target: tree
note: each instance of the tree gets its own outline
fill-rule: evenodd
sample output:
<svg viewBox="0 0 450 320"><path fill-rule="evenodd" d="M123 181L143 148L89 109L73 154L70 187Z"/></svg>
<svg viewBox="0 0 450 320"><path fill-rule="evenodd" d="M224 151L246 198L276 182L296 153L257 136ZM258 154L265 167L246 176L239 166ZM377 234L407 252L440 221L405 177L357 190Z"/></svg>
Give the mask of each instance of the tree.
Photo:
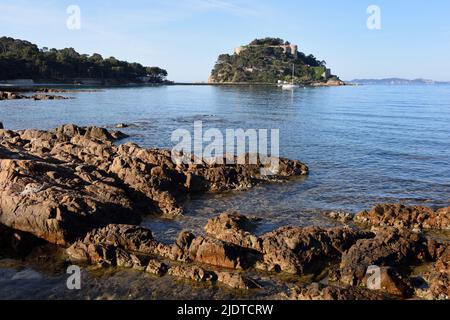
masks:
<svg viewBox="0 0 450 320"><path fill-rule="evenodd" d="M156 83L165 81L168 74L167 71L158 67L147 67L146 69L147 75L150 79L149 82Z"/></svg>

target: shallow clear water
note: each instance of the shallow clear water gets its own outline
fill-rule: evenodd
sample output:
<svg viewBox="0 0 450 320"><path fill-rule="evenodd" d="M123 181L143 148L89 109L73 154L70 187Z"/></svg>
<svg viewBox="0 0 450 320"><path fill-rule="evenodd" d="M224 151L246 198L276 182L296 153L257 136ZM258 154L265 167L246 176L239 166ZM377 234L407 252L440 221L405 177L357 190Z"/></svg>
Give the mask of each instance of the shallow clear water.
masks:
<svg viewBox="0 0 450 320"><path fill-rule="evenodd" d="M203 120L204 127L243 129L280 129L280 152L282 156L301 160L309 166L311 172L308 177L281 184L259 186L249 191L194 197L186 202L186 216L173 221L148 218L143 223L152 229L160 241L169 241L183 228L200 232L207 219L223 211L230 210L262 218L258 232L263 232L281 225L332 225L320 212L328 210L341 210L356 212L381 202L401 202L434 206L450 206L450 86L371 86L298 89L293 92L272 87L196 86L169 86L146 88L106 89L100 92L68 93L76 99L60 101L0 101L0 119L8 129L40 128L47 129L67 123L113 127L118 122L132 125L123 131L131 135L130 140L146 147L173 147L170 137L173 130L184 127L192 132L194 120Z"/></svg>

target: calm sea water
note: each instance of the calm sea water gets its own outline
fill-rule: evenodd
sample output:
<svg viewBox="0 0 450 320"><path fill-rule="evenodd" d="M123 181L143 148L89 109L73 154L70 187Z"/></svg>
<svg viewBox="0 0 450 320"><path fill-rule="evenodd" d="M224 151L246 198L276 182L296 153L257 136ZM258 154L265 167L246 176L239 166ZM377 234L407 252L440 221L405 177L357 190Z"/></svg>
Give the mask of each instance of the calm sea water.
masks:
<svg viewBox="0 0 450 320"><path fill-rule="evenodd" d="M258 231L263 232L281 225L333 225L322 213L328 210L343 210L354 213L380 202L403 202L409 204L422 204L430 206L450 206L450 86L372 86L298 89L292 92L272 87L251 87L170 86L147 88L106 89L99 92L66 94L76 99L60 101L0 101L0 119L8 129L40 128L47 129L66 123L112 127L119 122L132 125L123 131L131 135L130 140L146 147L173 147L170 137L173 130L181 128L192 130L194 121L202 119L204 127L243 129L280 129L280 152L282 156L300 160L309 166L311 173L307 178L281 184L259 186L247 192L232 192L224 194L193 197L186 202L186 215L176 220L146 219L143 224L150 227L161 241L171 241L180 230L185 228L200 232L207 219L223 211L230 210L262 218Z"/></svg>

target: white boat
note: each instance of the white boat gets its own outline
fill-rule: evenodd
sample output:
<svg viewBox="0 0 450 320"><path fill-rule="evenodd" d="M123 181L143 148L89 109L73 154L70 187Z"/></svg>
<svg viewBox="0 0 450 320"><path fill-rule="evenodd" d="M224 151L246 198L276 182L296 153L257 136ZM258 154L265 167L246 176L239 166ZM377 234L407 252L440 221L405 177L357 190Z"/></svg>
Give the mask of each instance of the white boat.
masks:
<svg viewBox="0 0 450 320"><path fill-rule="evenodd" d="M294 84L295 69L295 65L293 63L292 75L292 79L290 84L284 84L281 86L283 90L293 90L293 89L298 87L298 86Z"/></svg>
<svg viewBox="0 0 450 320"><path fill-rule="evenodd" d="M291 90L295 88L297 88L297 86L293 84L284 84L283 86L282 84L282 89L285 90Z"/></svg>

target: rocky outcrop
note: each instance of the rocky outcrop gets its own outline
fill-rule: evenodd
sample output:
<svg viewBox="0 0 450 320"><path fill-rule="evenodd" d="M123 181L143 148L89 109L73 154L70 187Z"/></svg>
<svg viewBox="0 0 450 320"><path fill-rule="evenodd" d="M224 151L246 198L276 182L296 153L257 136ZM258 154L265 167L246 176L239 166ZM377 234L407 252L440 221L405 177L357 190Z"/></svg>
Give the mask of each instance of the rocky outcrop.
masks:
<svg viewBox="0 0 450 320"><path fill-rule="evenodd" d="M217 278L215 274L200 267L196 266L189 266L177 265L172 267L168 269L168 274L176 277L188 279L197 282L214 282Z"/></svg>
<svg viewBox="0 0 450 320"><path fill-rule="evenodd" d="M251 233L253 225L252 220L238 214L226 213L209 220L205 228L214 238L207 236L197 236L188 231L180 232L174 244L163 244L154 239L150 230L132 225L111 225L93 231L67 249L67 254L74 260L103 265L132 268L160 276L167 274L176 277L201 282L220 283L236 289L260 288L260 283L244 275L252 270L274 271L302 275L312 275L321 280L328 273L330 281L337 281L338 285L316 285L297 287L288 298L295 299L322 299L326 300L341 299L379 299L412 297L417 285L411 276L410 267L426 262L435 261L425 279L428 288L419 295L431 299L444 299L448 296L449 264L449 247L447 243L427 239L422 235L403 229L388 227L375 229L371 232L361 231L348 227L324 228L310 227L300 228L286 227L264 234L259 237ZM369 268L377 268L376 280L369 272ZM169 265L157 259L170 260Z"/></svg>
<svg viewBox="0 0 450 320"><path fill-rule="evenodd" d="M369 288L369 289L386 293L392 296L403 297L403 298L410 297L414 293L413 284L410 279L408 273L403 270L401 265L399 269L395 267L390 267L383 266L378 269L378 274L371 273L375 271L367 272L363 280L361 281L360 286ZM375 280L374 276L379 278ZM405 268L406 264L402 267Z"/></svg>
<svg viewBox="0 0 450 320"><path fill-rule="evenodd" d="M22 99L26 98L25 96L18 94L15 92L4 91L0 91L0 100L11 100Z"/></svg>
<svg viewBox="0 0 450 320"><path fill-rule="evenodd" d="M262 165L222 165L205 163L188 165L184 164L176 165L172 160L170 150L144 149L130 143L117 147L113 142L126 136L122 133L95 127L84 128L73 125L65 125L53 130L48 131L32 130L16 131L0 130L0 223L15 229L30 233L51 243L66 245L95 228L113 224L138 224L143 214L162 214L170 216L182 213L180 202L189 192L212 192L245 188L266 180L260 171ZM307 174L307 167L299 162L281 158L279 178Z"/></svg>
<svg viewBox="0 0 450 320"><path fill-rule="evenodd" d="M329 87L340 86L344 86L348 84L336 77L332 77L326 81L322 81L316 82L311 83L311 86L316 87Z"/></svg>
<svg viewBox="0 0 450 320"><path fill-rule="evenodd" d="M70 99L67 97L55 95L41 94L36 94L31 96L31 99L36 100L63 100Z"/></svg>
<svg viewBox="0 0 450 320"><path fill-rule="evenodd" d="M331 219L337 221L341 223L346 224L353 220L353 217L351 213L340 211L333 211L329 212L326 212L325 215L326 216Z"/></svg>
<svg viewBox="0 0 450 320"><path fill-rule="evenodd" d="M449 230L450 228L450 208L442 208L435 211L427 207L419 206L410 206L410 207L400 204L382 204L375 206L372 210L359 212L355 217L355 222L372 225L373 226L391 226L399 228L406 228L412 230L434 229Z"/></svg>
<svg viewBox="0 0 450 320"><path fill-rule="evenodd" d="M215 273L217 277L217 281L230 287L236 289L246 290L251 289L261 288L261 285L255 280L245 276L241 273L236 272L220 271L216 271Z"/></svg>
<svg viewBox="0 0 450 320"><path fill-rule="evenodd" d="M51 243L65 245L81 236L94 227L110 222L115 223L139 223L140 217L135 211L132 201L125 191L116 180L106 175L93 167L83 167L63 166L37 160L25 160L3 159L0 163L0 223L17 230L30 233Z"/></svg>
<svg viewBox="0 0 450 320"><path fill-rule="evenodd" d="M165 264L155 259L151 259L148 263L148 264L145 270L148 273L153 274L158 276L162 276L166 274L168 270L168 266Z"/></svg>
<svg viewBox="0 0 450 320"><path fill-rule="evenodd" d="M87 234L85 238L76 242L65 251L72 261L84 262L104 266L112 266L137 269L155 275L162 276L166 274L199 282L219 282L236 289L248 289L260 287L257 282L237 272L222 271L209 271L190 262L194 262L233 269L241 269L242 260L247 259L247 254L229 253L230 244L226 244L215 240L209 240L199 237L187 240L190 236L186 232L181 234L176 245L182 250L186 250L184 259L167 254L161 249L163 245L158 243L153 237L150 230L140 227L129 225L110 225L104 228L97 229ZM169 266L156 259L146 259L149 255L153 256L157 255L188 263Z"/></svg>
<svg viewBox="0 0 450 320"><path fill-rule="evenodd" d="M334 285L325 285L317 283L313 283L302 287L293 287L286 296L288 299L295 300L321 300L332 301L339 300L337 301L354 300L384 300L389 299L385 295L362 288L354 287L352 286L342 287Z"/></svg>
<svg viewBox="0 0 450 320"><path fill-rule="evenodd" d="M206 162L195 164L179 164L172 162L170 151L157 149L144 149L132 143L116 146L114 142L126 136L122 133L95 127L84 128L71 125L66 125L50 131L30 130L18 131L0 130L0 247L16 247L20 253L24 247L32 247L38 239L68 247L66 252L71 260L111 267L130 268L158 276L167 275L197 281L223 284L236 289L261 288L259 282L269 286L277 275L265 271L283 272L292 274L275 281L289 281L297 275L311 276L315 282L327 277L338 285L314 285L297 288L291 299L376 299L384 297L411 297L416 285L411 279L411 266L424 263L431 264L429 271L423 276L426 286L422 296L432 299L449 299L449 243L429 239L418 231L424 229L448 229L448 208L433 210L423 207L407 207L399 205L381 205L372 210L359 213L354 221L372 226L371 232L345 226L331 228L309 227L283 227L263 235L255 234L256 221L235 213L226 213L210 219L205 227L206 235L196 235L188 231L181 232L173 244L159 243L150 230L137 226L144 214L162 214L167 216L182 213L181 200L189 193L244 189L269 179L260 172L264 165L223 165ZM308 168L300 162L282 159L280 163L280 171L275 180L306 174ZM376 291L368 290L370 277L367 271L370 266L379 267L380 285ZM347 223L351 215L336 212L328 214L330 218ZM264 278L253 277L254 273L264 274Z"/></svg>
<svg viewBox="0 0 450 320"><path fill-rule="evenodd" d="M218 267L233 269L246 269L254 265L259 258L259 254L253 250L238 246L232 243L226 242L209 237L199 236L195 236L191 233L186 231L179 234L177 241L171 245L159 244L157 250L158 254L169 259L182 262L191 261Z"/></svg>
<svg viewBox="0 0 450 320"><path fill-rule="evenodd" d="M216 267L237 270L244 270L256 266L260 269L272 271L282 271L295 274L314 273L319 273L329 264L338 262L343 252L355 244L357 240L373 236L369 233L353 230L349 228L333 228L329 229L313 228L283 228L264 235L260 239L253 235L261 244L258 250L250 246L246 247L230 242L203 236L196 236L188 231L184 231L180 233L175 243L169 245L158 243L147 229L126 225L111 225L91 232L82 240L77 242L68 249L68 254L74 258L95 263L102 262L103 257L99 257L94 248L101 247L106 247L110 250L117 248L123 249L129 252L144 254L154 254L174 261L191 263L193 262ZM212 226L219 221L227 220L230 216L226 214L209 221L208 226ZM242 222L246 221L242 216L232 215L233 219ZM232 241L242 235L242 230L237 229ZM94 257L101 260L97 261L91 257L90 251L94 251ZM228 230L227 237L233 233Z"/></svg>
<svg viewBox="0 0 450 320"><path fill-rule="evenodd" d="M203 282L220 283L234 289L246 290L253 289L261 287L256 281L239 273L224 271L210 271L195 265L177 265L168 269L168 274L175 277L180 278L191 280L197 282Z"/></svg>
<svg viewBox="0 0 450 320"><path fill-rule="evenodd" d="M206 237L199 236L193 240L189 248L189 255L193 261L219 267L222 267L232 269L246 269L254 265L258 256L249 250L235 245L233 244Z"/></svg>
<svg viewBox="0 0 450 320"><path fill-rule="evenodd" d="M390 267L394 269L384 269L387 282L390 278L394 278L393 282L398 282L399 287L407 287L407 283L403 283L401 277L396 274L395 268L403 266L408 266L423 261L428 257L426 240L422 235L414 233L404 229L386 228L377 231L374 239L362 239L358 241L347 251L342 256L340 268L341 281L348 285L365 285L367 273L369 266L386 267Z"/></svg>
<svg viewBox="0 0 450 320"><path fill-rule="evenodd" d="M315 273L319 272L329 264L338 261L344 251L348 250L351 247L360 239L368 238L374 236L370 233L354 230L350 228L344 227L325 229L314 227L299 228L289 227L284 227L262 236L262 245L263 261L258 267L264 269L271 271L282 271L294 274Z"/></svg>
<svg viewBox="0 0 450 320"><path fill-rule="evenodd" d="M435 257L437 260L427 274L425 278L426 283L426 287L420 295L427 299L433 299L446 300L450 299L450 243L444 243L439 245L439 249L436 250L437 256Z"/></svg>
<svg viewBox="0 0 450 320"><path fill-rule="evenodd" d="M118 225L112 224L105 227L88 233L83 239L76 242L66 250L69 256L76 260L89 261L93 263L99 262L91 257L90 253L92 249L98 246L106 247L114 251L116 248L131 252L143 254L154 254L159 243L154 239L150 230L141 227L130 225Z"/></svg>
<svg viewBox="0 0 450 320"><path fill-rule="evenodd" d="M212 236L225 242L232 243L240 247L250 249L257 253L256 266L260 269L271 271L281 271L294 274L319 273L329 264L338 261L342 253L353 245L359 239L373 237L372 233L358 231L345 227L326 229L311 227L304 228L284 227L258 237L250 232L254 224L247 218L238 214L225 213L216 218L210 219L205 227L205 231Z"/></svg>
<svg viewBox="0 0 450 320"><path fill-rule="evenodd" d="M222 241L234 244L241 247L262 251L262 240L258 237L251 233L255 223L243 215L228 213L224 213L216 218L210 219L205 227L205 231L210 235Z"/></svg>
<svg viewBox="0 0 450 320"><path fill-rule="evenodd" d="M19 94L16 92L4 91L0 91L0 100L17 100L22 99L43 100L60 100L69 99L69 98L62 96L45 94L41 93L32 95L25 95Z"/></svg>

